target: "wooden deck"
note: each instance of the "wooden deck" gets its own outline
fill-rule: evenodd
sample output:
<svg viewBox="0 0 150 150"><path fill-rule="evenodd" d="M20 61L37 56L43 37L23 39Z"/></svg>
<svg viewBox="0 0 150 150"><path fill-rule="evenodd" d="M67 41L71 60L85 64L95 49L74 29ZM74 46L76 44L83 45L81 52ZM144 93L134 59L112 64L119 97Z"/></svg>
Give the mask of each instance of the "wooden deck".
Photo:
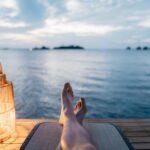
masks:
<svg viewBox="0 0 150 150"><path fill-rule="evenodd" d="M120 127L124 133L128 138L133 145L135 149L140 150L150 150L150 119L97 119L95 120L86 120L86 122L87 122L112 123ZM16 122L16 132L6 141L0 144L0 150L18 150L25 139L26 137L35 125L36 124L40 122L48 121L51 122L56 122L56 120L50 119L17 119Z"/></svg>

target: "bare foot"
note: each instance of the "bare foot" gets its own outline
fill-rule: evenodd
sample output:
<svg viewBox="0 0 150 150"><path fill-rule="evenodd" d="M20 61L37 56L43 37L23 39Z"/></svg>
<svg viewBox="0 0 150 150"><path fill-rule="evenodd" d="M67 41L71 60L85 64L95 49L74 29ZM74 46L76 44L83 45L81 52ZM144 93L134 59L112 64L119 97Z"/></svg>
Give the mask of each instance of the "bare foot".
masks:
<svg viewBox="0 0 150 150"><path fill-rule="evenodd" d="M71 120L75 118L75 116L73 110L73 106L72 102L74 97L72 88L70 84L69 83L65 83L64 87L61 94L61 112L59 120L59 122L62 126L68 119L72 119Z"/></svg>
<svg viewBox="0 0 150 150"><path fill-rule="evenodd" d="M82 126L82 124L83 120L85 115L87 111L86 103L85 102L84 98L81 97L78 101L74 108L74 114L75 114L78 121Z"/></svg>

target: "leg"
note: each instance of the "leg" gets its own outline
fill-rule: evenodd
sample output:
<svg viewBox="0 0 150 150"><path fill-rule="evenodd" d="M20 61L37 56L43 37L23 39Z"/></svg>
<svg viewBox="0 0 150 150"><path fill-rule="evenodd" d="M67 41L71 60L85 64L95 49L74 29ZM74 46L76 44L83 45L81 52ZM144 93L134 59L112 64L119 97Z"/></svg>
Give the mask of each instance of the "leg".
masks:
<svg viewBox="0 0 150 150"><path fill-rule="evenodd" d="M73 94L71 86L67 82L64 87L62 92L61 99L61 103L62 107L61 111L60 120L59 122L63 125L63 130L61 140L61 146L63 150L76 150L80 149L85 150L94 150L96 149L92 143L89 135L85 129L80 125L74 113L72 102L73 98Z"/></svg>
<svg viewBox="0 0 150 150"><path fill-rule="evenodd" d="M85 115L87 111L86 103L85 102L84 98L81 97L76 104L74 108L74 113L79 123L82 125L83 120ZM56 149L57 150L61 150L61 147L60 143L59 143Z"/></svg>

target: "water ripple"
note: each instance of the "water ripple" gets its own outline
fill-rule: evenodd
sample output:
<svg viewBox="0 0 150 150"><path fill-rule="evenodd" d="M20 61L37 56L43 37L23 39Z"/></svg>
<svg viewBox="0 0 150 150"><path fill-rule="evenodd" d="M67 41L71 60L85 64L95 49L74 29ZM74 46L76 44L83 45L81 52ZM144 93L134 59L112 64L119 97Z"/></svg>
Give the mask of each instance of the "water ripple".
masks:
<svg viewBox="0 0 150 150"><path fill-rule="evenodd" d="M0 51L0 60L3 64L5 71L7 74L7 78L12 80L14 84L15 97L16 113L18 118L58 118L60 111L60 92L65 82L70 82L73 86L75 96L74 105L80 96L85 97L88 108L87 118L143 118L150 117L150 84L149 86L150 78L150 73L148 69L150 65L150 53L137 53L133 52L112 50L113 51L94 51L53 51L43 52L13 51Z"/></svg>

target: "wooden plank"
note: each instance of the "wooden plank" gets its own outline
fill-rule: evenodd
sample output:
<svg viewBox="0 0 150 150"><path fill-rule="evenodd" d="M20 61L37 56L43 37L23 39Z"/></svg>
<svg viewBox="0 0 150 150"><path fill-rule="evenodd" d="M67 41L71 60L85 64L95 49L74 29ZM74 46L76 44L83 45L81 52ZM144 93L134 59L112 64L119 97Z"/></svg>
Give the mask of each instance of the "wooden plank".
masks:
<svg viewBox="0 0 150 150"><path fill-rule="evenodd" d="M106 123L110 122L108 123L150 123L150 119L86 119L83 121L88 122L92 122L103 123L107 122ZM58 118L57 120L55 119L18 119L17 118L16 123L22 122L20 123L25 122L32 122L33 123L46 121L51 122L58 122Z"/></svg>
<svg viewBox="0 0 150 150"><path fill-rule="evenodd" d="M134 148L137 150L150 150L150 143L134 143L136 144L133 143Z"/></svg>
<svg viewBox="0 0 150 150"><path fill-rule="evenodd" d="M13 137L10 138L2 143L5 144L22 144L26 138L27 137L21 137L13 138L15 137L11 138Z"/></svg>
<svg viewBox="0 0 150 150"><path fill-rule="evenodd" d="M103 122L103 123L106 122L111 122L109 123L113 122L111 123L118 123L116 122L120 123L118 122L126 123L130 123L134 122L139 123L144 123L149 122L150 124L150 119L84 119L88 122L100 122L98 123Z"/></svg>
<svg viewBox="0 0 150 150"><path fill-rule="evenodd" d="M86 119L85 122L107 123L111 123L115 125L119 126L124 133L129 139L135 148L135 149L139 150L150 149L150 119L91 119ZM10 138L6 141L0 144L0 150L19 150L20 145L22 144L26 137L32 129L37 123L44 122L57 122L57 120L51 119L17 119L16 122L16 132L12 134L11 138Z"/></svg>
<svg viewBox="0 0 150 150"><path fill-rule="evenodd" d="M113 123L111 124L122 126L120 127L124 127L128 126L127 127L137 126L141 126L144 127L142 126L149 127L150 127L150 122L143 122L139 123L133 122L122 122L124 123L120 122L116 122L118 123Z"/></svg>
<svg viewBox="0 0 150 150"><path fill-rule="evenodd" d="M0 146L0 150L19 150L19 149L21 145L22 144L1 144Z"/></svg>
<svg viewBox="0 0 150 150"><path fill-rule="evenodd" d="M133 143L150 143L150 137L130 137L130 141Z"/></svg>
<svg viewBox="0 0 150 150"><path fill-rule="evenodd" d="M132 137L136 137L134 136L139 137L149 137L149 133L148 133L144 131L142 132L124 132L124 133L128 138Z"/></svg>
<svg viewBox="0 0 150 150"><path fill-rule="evenodd" d="M127 127L123 127L123 130L126 131L144 131L142 130L149 132L150 132L150 126L129 126Z"/></svg>

